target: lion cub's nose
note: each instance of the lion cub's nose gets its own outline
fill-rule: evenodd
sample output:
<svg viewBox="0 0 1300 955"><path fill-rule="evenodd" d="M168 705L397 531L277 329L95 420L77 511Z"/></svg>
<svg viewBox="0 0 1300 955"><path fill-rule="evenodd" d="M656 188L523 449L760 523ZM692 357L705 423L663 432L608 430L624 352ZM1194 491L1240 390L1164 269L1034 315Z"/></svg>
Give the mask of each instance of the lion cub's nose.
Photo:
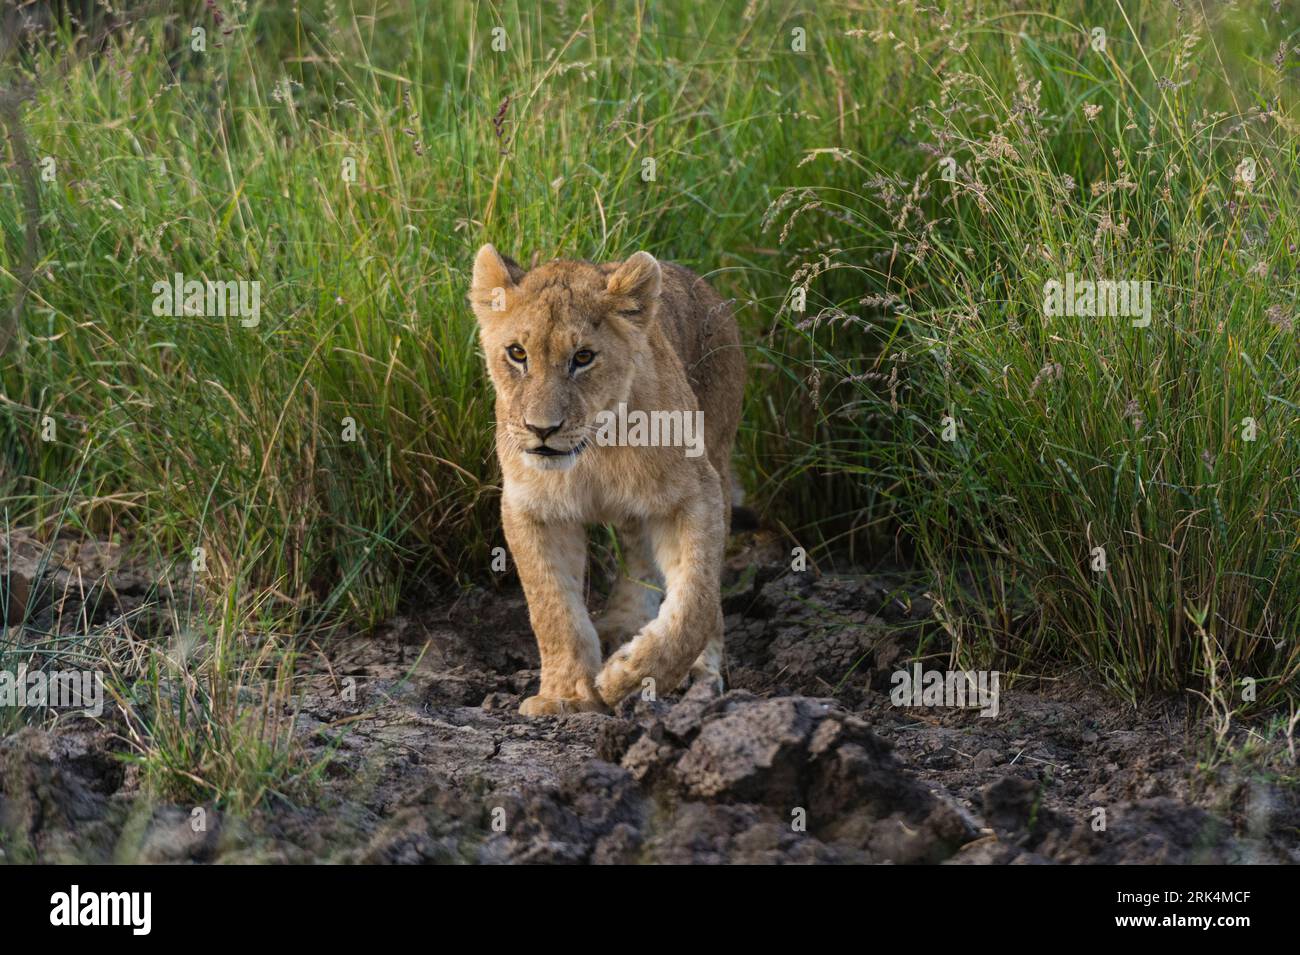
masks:
<svg viewBox="0 0 1300 955"><path fill-rule="evenodd" d="M525 421L526 428L536 435L543 443L551 435L560 430L564 423L562 419L560 422L553 424L535 424Z"/></svg>

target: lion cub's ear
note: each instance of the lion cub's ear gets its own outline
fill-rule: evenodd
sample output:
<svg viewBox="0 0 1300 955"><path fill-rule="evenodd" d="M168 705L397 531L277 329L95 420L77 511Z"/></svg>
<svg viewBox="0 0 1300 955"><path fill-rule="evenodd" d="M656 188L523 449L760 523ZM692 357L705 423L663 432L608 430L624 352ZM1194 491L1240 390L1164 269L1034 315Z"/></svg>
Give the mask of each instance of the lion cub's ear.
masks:
<svg viewBox="0 0 1300 955"><path fill-rule="evenodd" d="M617 267L607 280L607 293L622 300L614 306L618 313L630 318L650 314L652 305L657 301L661 287L661 268L657 260L647 252L639 250Z"/></svg>
<svg viewBox="0 0 1300 955"><path fill-rule="evenodd" d="M516 263L500 255L491 243L483 245L477 253L474 262L469 300L477 317L481 320L506 311L506 293L512 290L525 273Z"/></svg>

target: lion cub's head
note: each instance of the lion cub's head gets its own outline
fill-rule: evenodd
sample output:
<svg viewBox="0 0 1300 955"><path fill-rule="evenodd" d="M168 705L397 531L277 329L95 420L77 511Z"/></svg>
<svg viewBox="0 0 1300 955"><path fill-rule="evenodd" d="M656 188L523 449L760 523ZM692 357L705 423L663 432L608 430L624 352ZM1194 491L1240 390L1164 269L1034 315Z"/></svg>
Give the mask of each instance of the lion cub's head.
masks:
<svg viewBox="0 0 1300 955"><path fill-rule="evenodd" d="M480 338L496 394L500 453L520 456L525 463L542 470L567 470L591 443L596 430L595 416L627 399L636 369L644 364L646 332L655 315L661 284L661 267L652 255L639 251L623 262L605 265L571 261L551 261L526 273L487 244L477 252L469 298L480 326Z"/></svg>

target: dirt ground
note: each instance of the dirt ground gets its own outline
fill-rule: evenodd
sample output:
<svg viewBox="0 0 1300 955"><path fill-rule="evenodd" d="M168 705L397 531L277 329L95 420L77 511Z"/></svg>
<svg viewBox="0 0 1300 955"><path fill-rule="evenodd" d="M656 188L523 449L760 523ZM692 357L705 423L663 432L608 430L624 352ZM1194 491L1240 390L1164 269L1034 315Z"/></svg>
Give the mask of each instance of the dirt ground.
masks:
<svg viewBox="0 0 1300 955"><path fill-rule="evenodd" d="M1183 702L1170 701L1138 711L1105 694L1082 672L1002 688L996 718L961 709L893 707L889 675L906 665L928 603L906 574L830 575L792 571L753 547L731 560L727 598L728 692L717 698L701 687L677 698L626 701L615 713L524 719L515 710L538 684L537 656L521 593L476 590L399 617L368 634L337 638L305 662L295 697L295 731L308 758L325 766L316 798L274 802L240 818L208 805L204 832L191 826L193 807L146 799L136 769L123 762L119 717L62 719L50 728L26 728L0 741L0 861L487 863L1202 863L1300 862L1300 793L1258 763L1207 759L1206 732ZM105 615L128 605L139 584L119 581L113 592Z"/></svg>

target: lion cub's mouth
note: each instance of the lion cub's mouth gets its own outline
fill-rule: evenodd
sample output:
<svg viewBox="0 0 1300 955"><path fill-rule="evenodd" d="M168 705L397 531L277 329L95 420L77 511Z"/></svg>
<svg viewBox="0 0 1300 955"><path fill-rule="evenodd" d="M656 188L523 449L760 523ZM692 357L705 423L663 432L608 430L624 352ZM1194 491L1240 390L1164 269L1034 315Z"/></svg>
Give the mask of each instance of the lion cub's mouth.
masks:
<svg viewBox="0 0 1300 955"><path fill-rule="evenodd" d="M561 450L550 447L544 444L534 448L527 449L526 453L548 458L575 457L588 445L586 439L582 439L569 450Z"/></svg>

